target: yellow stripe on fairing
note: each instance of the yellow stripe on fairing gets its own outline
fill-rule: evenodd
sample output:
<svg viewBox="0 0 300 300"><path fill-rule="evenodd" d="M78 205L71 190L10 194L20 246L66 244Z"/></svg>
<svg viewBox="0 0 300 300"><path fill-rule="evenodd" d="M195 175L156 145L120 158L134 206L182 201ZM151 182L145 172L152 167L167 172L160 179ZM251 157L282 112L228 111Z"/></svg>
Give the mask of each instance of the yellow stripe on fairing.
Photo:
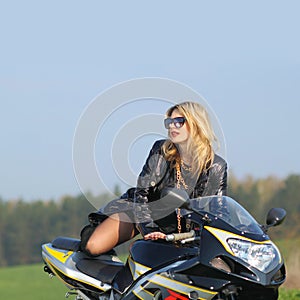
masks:
<svg viewBox="0 0 300 300"><path fill-rule="evenodd" d="M132 275L134 279L135 279L146 272L152 269L148 267L136 262L130 257L129 258L129 267Z"/></svg>
<svg viewBox="0 0 300 300"><path fill-rule="evenodd" d="M73 251L64 252L56 250L53 250L55 249L48 247L50 246L45 245L45 247L49 254L50 254L58 260L63 263L67 262L66 261L73 252Z"/></svg>
<svg viewBox="0 0 300 300"><path fill-rule="evenodd" d="M65 274L54 265L46 258L45 260L46 260L47 265L52 267L51 269L55 274L58 279L64 284L68 286L70 288L74 288L76 287L64 281L59 275L56 270L58 269L59 271L60 272L64 274L66 277L67 275Z"/></svg>
<svg viewBox="0 0 300 300"><path fill-rule="evenodd" d="M150 292L146 290L141 286L138 287L138 288L132 291L135 296L140 299L145 300L150 300L154 299L154 294L153 294Z"/></svg>
<svg viewBox="0 0 300 300"><path fill-rule="evenodd" d="M72 285L64 281L55 270L58 270L67 277L74 280L78 282L81 282L86 284L90 286L92 286L102 291L105 291L105 289L102 289L102 288L87 281L81 280L80 280L77 278L71 276L67 274L60 269L49 261L50 260L46 259L47 264L49 264L52 268L52 269L56 274L59 279L65 284L72 287L76 288L76 286L72 286Z"/></svg>
<svg viewBox="0 0 300 300"><path fill-rule="evenodd" d="M188 295L192 291L198 291L201 296L197 299L205 299L209 295L213 296L217 294L217 292L200 288L174 280L158 274L154 274L152 278L147 280L151 283L173 290L182 294ZM152 269L147 267L132 260L131 256L129 259L129 264L132 275L136 278L138 277L138 274L142 274ZM150 299L150 292L146 290L141 285L133 290L133 294L140 299ZM153 294L151 298L153 300Z"/></svg>
<svg viewBox="0 0 300 300"><path fill-rule="evenodd" d="M219 240L228 253L229 253L234 256L234 254L227 243L227 240L230 238L238 239L254 243L259 244L273 244L270 240L260 241L253 240L240 235L235 234L227 231L215 228L209 226L205 226L203 227L207 230Z"/></svg>
<svg viewBox="0 0 300 300"><path fill-rule="evenodd" d="M190 289L192 291L197 291L201 293L212 295L216 295L218 293L208 290L207 290L193 286L174 280L158 274L155 274L153 278L148 280L150 282L170 289L180 293L188 295L188 292L181 289L184 287L188 290Z"/></svg>

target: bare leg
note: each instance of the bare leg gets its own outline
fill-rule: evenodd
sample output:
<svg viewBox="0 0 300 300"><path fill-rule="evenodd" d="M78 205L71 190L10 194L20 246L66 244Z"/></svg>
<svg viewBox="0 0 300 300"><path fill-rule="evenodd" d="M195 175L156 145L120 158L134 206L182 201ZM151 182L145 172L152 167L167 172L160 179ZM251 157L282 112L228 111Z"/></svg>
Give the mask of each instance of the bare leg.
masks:
<svg viewBox="0 0 300 300"><path fill-rule="evenodd" d="M101 224L99 224L89 239L86 246L86 250L93 255L99 255L106 252L110 250L117 245L130 239L134 237L135 233L134 226L130 221L129 217L123 213L117 213L104 220Z"/></svg>

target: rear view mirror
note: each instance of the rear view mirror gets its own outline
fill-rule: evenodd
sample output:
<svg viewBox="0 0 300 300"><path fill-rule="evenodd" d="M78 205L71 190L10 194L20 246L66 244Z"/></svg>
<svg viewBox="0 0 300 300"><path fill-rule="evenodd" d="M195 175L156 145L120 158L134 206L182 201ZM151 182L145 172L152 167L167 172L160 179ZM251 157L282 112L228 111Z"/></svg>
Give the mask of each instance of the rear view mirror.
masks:
<svg viewBox="0 0 300 300"><path fill-rule="evenodd" d="M286 211L282 208L273 208L268 212L267 216L266 223L268 227L280 225L284 220L286 216Z"/></svg>

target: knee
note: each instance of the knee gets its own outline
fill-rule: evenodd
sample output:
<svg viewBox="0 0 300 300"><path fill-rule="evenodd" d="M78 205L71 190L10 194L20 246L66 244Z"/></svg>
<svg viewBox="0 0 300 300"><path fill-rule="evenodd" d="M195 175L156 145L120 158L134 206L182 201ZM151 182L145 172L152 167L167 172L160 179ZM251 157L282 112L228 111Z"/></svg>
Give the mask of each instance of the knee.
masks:
<svg viewBox="0 0 300 300"><path fill-rule="evenodd" d="M92 256L95 256L100 254L99 251L99 246L97 246L97 244L94 240L90 238L87 242L85 246L85 249L84 249L86 253Z"/></svg>
<svg viewBox="0 0 300 300"><path fill-rule="evenodd" d="M96 254L96 250L95 241L92 237L94 232L96 228L90 225L86 225L82 230L80 234L81 236L81 251L82 251L87 254L92 256Z"/></svg>

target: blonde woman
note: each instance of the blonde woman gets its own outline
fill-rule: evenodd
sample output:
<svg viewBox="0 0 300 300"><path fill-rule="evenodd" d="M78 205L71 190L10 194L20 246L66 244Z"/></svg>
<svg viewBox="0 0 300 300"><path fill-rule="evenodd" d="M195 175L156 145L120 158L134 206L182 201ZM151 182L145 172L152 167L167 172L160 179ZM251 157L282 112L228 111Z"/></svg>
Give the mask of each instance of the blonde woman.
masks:
<svg viewBox="0 0 300 300"><path fill-rule="evenodd" d="M224 159L214 153L213 144L216 140L207 112L204 107L198 103L192 102L184 102L171 107L166 113L164 124L168 132L168 139L157 141L153 146L141 173L138 179L138 183L135 192L135 202L139 204L140 208L136 210L136 222L140 231L144 236L145 239L153 239L164 238L165 234L177 231L181 227L178 223L178 216L174 213L159 219L154 220L157 226L153 225L152 214L153 208L155 211L155 202L151 206L151 202L155 201L159 204L159 200L162 196L162 192L167 188L172 188L183 189L187 191L188 195L192 198L211 195L225 195L227 188L227 165Z"/></svg>
<svg viewBox="0 0 300 300"><path fill-rule="evenodd" d="M180 214L171 207L171 213L159 213L154 217L154 211L159 211L163 205L163 193L167 188L183 189L193 198L202 196L226 194L227 184L227 164L222 158L214 153L213 144L216 140L207 112L204 107L195 102L183 102L168 109L164 123L168 133L168 139L156 141L153 146L138 178L137 187L129 190L119 199L114 200L105 207L93 215L94 220L98 218L100 222L94 222L97 226L88 229L82 236L83 250L92 255L98 255L111 249L115 246L134 237L137 233L136 227L144 238L154 240L165 237L168 233L181 231L185 224L181 224Z"/></svg>

